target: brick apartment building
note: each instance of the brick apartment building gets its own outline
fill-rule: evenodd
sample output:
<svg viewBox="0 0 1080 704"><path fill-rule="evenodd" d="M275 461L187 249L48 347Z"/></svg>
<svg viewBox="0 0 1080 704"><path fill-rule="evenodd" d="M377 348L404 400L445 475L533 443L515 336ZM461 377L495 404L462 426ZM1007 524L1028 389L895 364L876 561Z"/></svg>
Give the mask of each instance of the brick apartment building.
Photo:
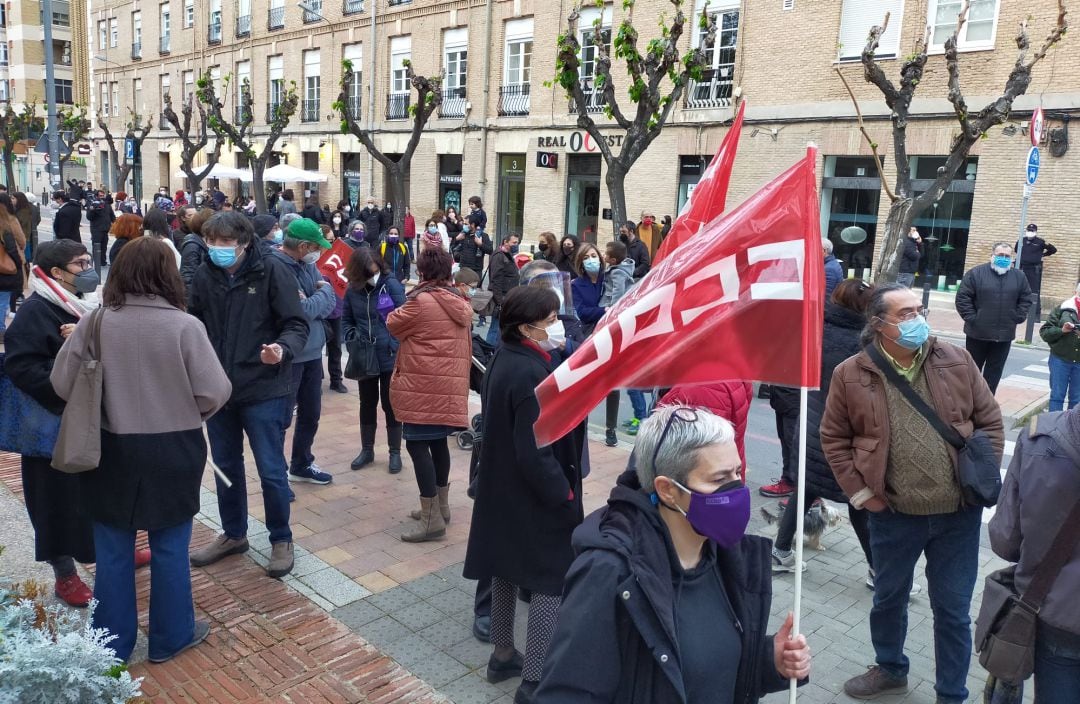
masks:
<svg viewBox="0 0 1080 704"><path fill-rule="evenodd" d="M302 5L294 0L105 0L89 5L92 105L120 129L129 108L154 116L155 127L140 152L135 189L180 188L178 139L160 126L161 94L189 95L200 71L233 76L226 102L234 110L239 81L249 79L255 96L256 134L266 134L266 108L294 81L302 104L279 146L281 161L328 175L326 184L290 184L294 189L317 188L323 203L383 194L384 173L354 137L341 135L331 105L338 97L342 58L350 58L358 73L353 107L366 125L372 110L377 143L387 154L403 151L411 127L402 60L409 59L420 74L445 73L443 106L430 122L412 162L409 201L419 220L432 210L481 195L494 233L523 232L527 244L541 231L611 233L602 157L577 124L561 88L545 86L554 76L555 46L573 4L515 0L310 0ZM631 219L648 207L658 216L677 213L726 131L738 100L749 101L728 203L737 203L801 156L810 140L821 147L821 224L846 266L860 274L870 267L889 205L868 149L856 128L853 107L834 69L843 71L857 93L870 130L885 153L885 178L894 178L887 107L876 89L864 82L858 58L869 27L891 12L889 28L878 54L884 69L896 81L901 62L929 26L933 54L915 102L907 140L916 182L934 177L957 127L947 95L942 44L954 26L960 0L711 0L708 11L717 15L718 37L704 81L689 88L664 131L627 176L627 198ZM1017 238L1031 110L1041 104L1048 114L1048 130L1062 128L1080 105L1079 45L1070 35L1036 69L1028 94L1016 101L1011 121L991 131L938 205L916 221L929 243L925 263L935 285L954 283L968 266L988 259L992 242ZM1056 0L975 0L961 40L963 86L969 105L977 109L998 95L1017 56L1014 39L1019 22L1030 15L1032 44L1040 45L1056 16ZM1046 261L1043 292L1052 297L1068 295L1077 279L1080 245L1075 233L1080 193L1072 184L1080 159L1075 149L1055 158L1044 146L1042 169L1028 216L1061 252ZM620 2L601 9L589 5L580 24L586 71L597 41L610 41L610 34L593 32L593 19L600 15L604 29L617 28L624 11ZM634 19L646 43L661 12L672 15L672 6L661 0L638 0ZM868 231L868 241L855 247L840 240L839 231L854 224ZM98 172L107 181L105 142L94 133ZM538 152L557 152L557 168L541 167ZM695 23L688 23L684 50L701 40ZM244 167L242 156L225 151L222 163ZM241 192L245 185L223 180L225 193ZM616 65L616 81L625 106L625 80ZM603 121L600 100L590 105Z"/></svg>

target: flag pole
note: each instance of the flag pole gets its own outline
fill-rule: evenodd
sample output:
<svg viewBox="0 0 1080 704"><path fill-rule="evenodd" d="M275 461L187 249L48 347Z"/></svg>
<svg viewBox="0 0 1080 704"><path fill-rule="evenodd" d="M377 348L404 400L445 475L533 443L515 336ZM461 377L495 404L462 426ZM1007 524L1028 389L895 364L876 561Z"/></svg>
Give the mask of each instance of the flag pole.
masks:
<svg viewBox="0 0 1080 704"><path fill-rule="evenodd" d="M794 510L798 508L796 519L796 528L794 538L794 556L795 560L794 585L793 624L791 638L797 637L800 632L802 588L803 582L803 547L804 521L806 509L805 500L807 418L808 388L803 385L800 389L798 459L798 471L795 501L790 501L786 510ZM789 704L795 704L797 697L797 678L791 678L789 689Z"/></svg>

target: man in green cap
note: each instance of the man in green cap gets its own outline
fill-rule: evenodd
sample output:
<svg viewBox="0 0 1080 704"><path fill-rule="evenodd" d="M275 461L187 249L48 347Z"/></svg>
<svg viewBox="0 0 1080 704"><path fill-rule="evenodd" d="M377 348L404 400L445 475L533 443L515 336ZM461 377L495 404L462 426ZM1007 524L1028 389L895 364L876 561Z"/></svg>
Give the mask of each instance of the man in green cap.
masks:
<svg viewBox="0 0 1080 704"><path fill-rule="evenodd" d="M331 245L325 238L318 224L308 218L299 218L289 223L281 247L271 254L287 264L295 276L303 310L309 325L309 333L305 347L293 360L292 369L293 403L289 405L286 427L290 424L294 405L296 409L296 427L293 438L288 480L292 482L305 482L323 485L332 482L332 475L321 470L314 461L312 446L320 423L323 372L322 351L325 344L325 328L322 321L332 313L337 301L331 285L317 269L316 263L324 250L330 249Z"/></svg>

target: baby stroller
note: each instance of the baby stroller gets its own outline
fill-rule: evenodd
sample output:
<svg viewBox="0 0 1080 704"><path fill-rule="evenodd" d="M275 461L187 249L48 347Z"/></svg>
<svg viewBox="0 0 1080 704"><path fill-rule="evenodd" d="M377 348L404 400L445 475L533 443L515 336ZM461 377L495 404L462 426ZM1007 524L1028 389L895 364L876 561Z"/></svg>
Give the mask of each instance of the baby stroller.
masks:
<svg viewBox="0 0 1080 704"><path fill-rule="evenodd" d="M470 389L480 394L484 375L497 349L486 342L484 338L475 334L472 337L472 365L469 379ZM470 450L478 442L482 440L482 414L477 414L472 417L470 429L461 431L457 435L457 446L463 450Z"/></svg>

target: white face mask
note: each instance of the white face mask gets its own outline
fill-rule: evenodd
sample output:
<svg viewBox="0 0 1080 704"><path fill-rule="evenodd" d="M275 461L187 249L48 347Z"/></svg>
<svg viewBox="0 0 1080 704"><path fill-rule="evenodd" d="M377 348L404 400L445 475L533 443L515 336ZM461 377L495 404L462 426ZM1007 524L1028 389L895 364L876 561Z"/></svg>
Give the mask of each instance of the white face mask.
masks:
<svg viewBox="0 0 1080 704"><path fill-rule="evenodd" d="M312 264L316 263L319 259L321 255L321 251L314 251L303 255L302 260L305 264Z"/></svg>
<svg viewBox="0 0 1080 704"><path fill-rule="evenodd" d="M367 279L367 284L372 287L376 286L381 277L381 273L378 273L373 276Z"/></svg>
<svg viewBox="0 0 1080 704"><path fill-rule="evenodd" d="M566 342L564 325L560 319L555 322L546 328L532 325L528 326L537 329L544 329L547 335L547 339L535 342L542 349L546 351L550 351L558 348Z"/></svg>

